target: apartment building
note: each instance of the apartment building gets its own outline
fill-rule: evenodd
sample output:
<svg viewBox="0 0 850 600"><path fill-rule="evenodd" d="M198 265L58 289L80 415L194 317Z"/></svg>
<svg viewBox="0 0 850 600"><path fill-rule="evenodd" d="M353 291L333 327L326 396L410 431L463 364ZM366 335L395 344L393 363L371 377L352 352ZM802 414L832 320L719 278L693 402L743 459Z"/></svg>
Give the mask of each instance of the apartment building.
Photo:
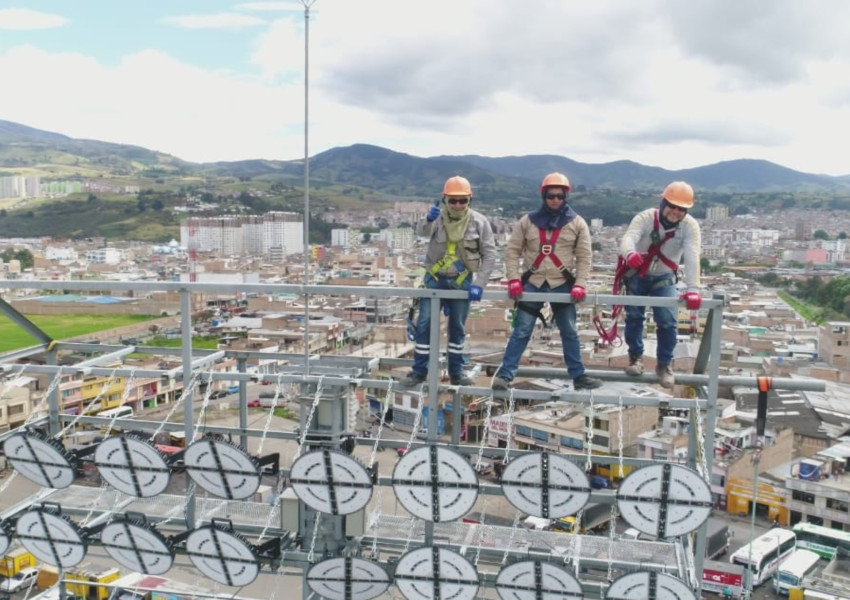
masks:
<svg viewBox="0 0 850 600"><path fill-rule="evenodd" d="M850 321L830 321L819 328L819 358L825 361L833 367L845 371L850 371Z"/></svg>
<svg viewBox="0 0 850 600"><path fill-rule="evenodd" d="M278 255L298 254L304 252L303 222L302 217L296 213L280 212L271 212L263 215L206 217L190 217L181 222L180 231L180 245L192 251L216 252L223 256L233 256L249 254L258 255L269 255L274 248Z"/></svg>

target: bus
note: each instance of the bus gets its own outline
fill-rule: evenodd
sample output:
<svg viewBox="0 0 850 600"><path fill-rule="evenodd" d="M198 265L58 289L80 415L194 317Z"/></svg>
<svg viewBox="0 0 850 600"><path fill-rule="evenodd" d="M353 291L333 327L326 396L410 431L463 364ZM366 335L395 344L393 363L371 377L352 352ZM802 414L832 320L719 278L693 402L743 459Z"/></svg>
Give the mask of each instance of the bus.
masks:
<svg viewBox="0 0 850 600"><path fill-rule="evenodd" d="M850 552L850 533L840 530L804 522L799 522L792 528L797 538L797 547L815 552L821 557L831 560L835 555L838 547Z"/></svg>
<svg viewBox="0 0 850 600"><path fill-rule="evenodd" d="M105 410L98 413L97 416L112 420L113 419L117 419L130 418L134 416L134 409L129 405L123 405L117 407ZM110 427L111 422L105 423L101 426L101 433L105 434L120 431L120 427Z"/></svg>
<svg viewBox="0 0 850 600"><path fill-rule="evenodd" d="M730 557L731 563L745 566L750 573L751 581L751 587L757 586L773 575L781 561L785 559L789 554L795 550L796 537L793 531L780 528L773 528L737 550Z"/></svg>
<svg viewBox="0 0 850 600"><path fill-rule="evenodd" d="M774 588L777 593L788 595L791 588L801 588L802 584L803 578L811 574L818 566L820 559L819 555L809 550L801 549L797 549L785 560L781 563L774 577Z"/></svg>

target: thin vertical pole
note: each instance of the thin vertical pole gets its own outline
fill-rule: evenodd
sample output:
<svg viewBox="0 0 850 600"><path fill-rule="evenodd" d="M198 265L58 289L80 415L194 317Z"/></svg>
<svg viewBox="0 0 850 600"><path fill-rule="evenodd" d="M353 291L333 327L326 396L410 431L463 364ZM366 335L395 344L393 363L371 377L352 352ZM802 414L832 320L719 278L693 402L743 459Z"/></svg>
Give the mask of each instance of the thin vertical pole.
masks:
<svg viewBox="0 0 850 600"><path fill-rule="evenodd" d="M309 161L309 18L310 8L315 0L308 1L303 1L304 9L305 35L304 93L304 206L303 227L304 275L303 284L305 288L304 293L304 355L305 359L304 374L309 376L310 362L310 352L309 343L310 339L309 316L309 295L306 289L310 282L310 246L309 235L310 231L309 222L310 214Z"/></svg>
<svg viewBox="0 0 850 600"><path fill-rule="evenodd" d="M753 456L754 472L752 486L753 484L753 491L751 503L750 524L750 541L748 555L748 564L745 571L746 581L744 598L748 600L752 597L753 589L754 588L752 559L753 547L752 541L755 537L755 520L757 504L758 487L760 459L761 444L757 441Z"/></svg>
<svg viewBox="0 0 850 600"><path fill-rule="evenodd" d="M191 303L191 292L185 288L180 291L181 318L182 361L183 369L182 376L183 392L182 396L185 440L185 447L192 442L194 435L194 415L193 411L194 393L192 386L193 375L192 370L192 328L193 330ZM185 518L186 522L191 529L195 526L195 502L193 482L187 478Z"/></svg>

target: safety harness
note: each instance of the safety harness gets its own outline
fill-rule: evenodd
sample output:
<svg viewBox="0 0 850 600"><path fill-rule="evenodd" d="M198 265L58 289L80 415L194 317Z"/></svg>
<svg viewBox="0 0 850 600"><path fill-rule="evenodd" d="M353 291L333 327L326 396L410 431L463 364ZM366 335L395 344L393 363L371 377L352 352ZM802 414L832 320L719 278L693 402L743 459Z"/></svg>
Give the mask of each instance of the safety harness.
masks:
<svg viewBox="0 0 850 600"><path fill-rule="evenodd" d="M521 275L520 279L524 285L527 282L534 272L536 272L547 257L548 257L559 270L567 282L572 286L575 282L575 277L563 263L554 251L554 249L562 228L554 229L550 237L547 240L547 230L538 227L540 243L540 250L536 258L530 267ZM514 305L514 310L520 310L533 315L540 319L545 327L549 326L540 309L534 309L527 304L516 301Z"/></svg>
<svg viewBox="0 0 850 600"><path fill-rule="evenodd" d="M430 274L436 278L440 272L457 272L456 283L461 284L469 275L469 271L457 255L457 243L449 241L446 248L446 254L431 267Z"/></svg>
<svg viewBox="0 0 850 600"><path fill-rule="evenodd" d="M637 270L630 268L623 256L619 255L612 288L612 295L626 295L627 291L626 280L635 275L641 277L645 276L656 259L662 261L672 272L674 283L677 278L678 265L662 253L661 248L667 241L675 236L676 229L666 232L662 238L660 232L659 211L655 209L653 229L650 235L651 243L646 252L642 254L643 261L641 267ZM592 320L602 342L615 346L621 345L622 341L618 333L618 323L619 317L623 310L623 305L613 305L610 318L612 323L611 328L606 330L599 315L595 315ZM663 279L655 283L653 287L660 287L669 283Z"/></svg>
<svg viewBox="0 0 850 600"><path fill-rule="evenodd" d="M441 272L446 273L457 272L456 283L461 284L469 276L470 272L466 267L462 261L457 255L457 243L448 241L445 255L433 265L429 271L430 275L436 279ZM415 337L417 329L417 324L414 318L419 308L421 299L418 296L412 299L411 305L408 311L407 321L407 338L411 341L415 341ZM443 312L447 317L450 313L450 309L447 302L444 298L440 304ZM423 282L419 287L425 287Z"/></svg>
<svg viewBox="0 0 850 600"><path fill-rule="evenodd" d="M678 269L678 265L662 253L661 249L664 244L676 234L676 228L667 232L661 238L660 231L659 210L656 209L654 215L654 224L653 229L650 235L651 244L644 256L644 261L638 273L640 277L645 276L653 262L656 258L662 262L675 274Z"/></svg>
<svg viewBox="0 0 850 600"><path fill-rule="evenodd" d="M568 282L574 283L575 279L573 275L554 252L554 248L562 228L556 229L552 231L551 238L547 241L546 229L539 228L540 246L540 250L538 255L533 263L522 275L520 279L525 284L532 274L537 271L540 266L547 257L554 263Z"/></svg>

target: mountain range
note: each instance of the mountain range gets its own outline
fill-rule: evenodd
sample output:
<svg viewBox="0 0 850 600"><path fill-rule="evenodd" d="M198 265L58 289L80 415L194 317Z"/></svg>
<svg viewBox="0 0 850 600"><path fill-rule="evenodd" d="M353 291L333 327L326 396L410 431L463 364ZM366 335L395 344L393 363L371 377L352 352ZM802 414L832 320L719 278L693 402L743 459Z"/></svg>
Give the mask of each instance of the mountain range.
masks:
<svg viewBox="0 0 850 600"><path fill-rule="evenodd" d="M472 182L476 207L488 214L514 218L538 205L537 187L545 174L555 171L567 173L574 188L569 203L586 219L599 218L612 225L627 223L634 213L657 202L659 193L671 180L686 180L694 186L699 200L692 213L701 218L709 205L726 205L731 215L795 208L850 211L850 177L803 173L767 161L746 159L727 161L686 170L669 170L628 161L589 164L554 155L487 157L475 155L419 157L372 145L358 144L323 151L310 158L310 210L316 225L311 227L311 243L327 243L333 217L323 218L328 211L343 210L363 211L356 225L388 226L389 221L373 218L396 201L432 201L439 198L445 179L460 173ZM270 211L303 211L303 160L248 160L225 162L195 163L138 146L75 138L0 119L0 176L39 176L43 184L52 181L84 181L90 185L81 193L33 200L0 197L0 237L49 235L55 237L97 237L163 242L179 236L179 221L184 218L187 197L200 198L205 209L201 214L260 214ZM126 189L139 189L139 194L127 194Z"/></svg>
<svg viewBox="0 0 850 600"><path fill-rule="evenodd" d="M850 175L834 176L800 172L765 160L745 159L731 160L684 170L670 170L625 160L598 164L583 163L558 155L537 155L494 157L474 155L447 155L419 157L368 144L357 144L345 147L335 147L310 158L310 173L318 182L352 185L396 194L402 192L429 197L448 175L463 173L478 187L511 180L525 190L539 182L546 173L557 171L566 173L576 188L627 190L657 190L673 180L686 180L698 189L723 193L806 192L826 193L850 191ZM301 177L304 161L250 160L228 162L194 163L137 146L73 138L0 119L0 175L44 168L43 178L72 167L84 171L99 171L101 175L131 177L153 171L164 174L187 175L194 174L232 176L242 178L279 175L287 179Z"/></svg>

